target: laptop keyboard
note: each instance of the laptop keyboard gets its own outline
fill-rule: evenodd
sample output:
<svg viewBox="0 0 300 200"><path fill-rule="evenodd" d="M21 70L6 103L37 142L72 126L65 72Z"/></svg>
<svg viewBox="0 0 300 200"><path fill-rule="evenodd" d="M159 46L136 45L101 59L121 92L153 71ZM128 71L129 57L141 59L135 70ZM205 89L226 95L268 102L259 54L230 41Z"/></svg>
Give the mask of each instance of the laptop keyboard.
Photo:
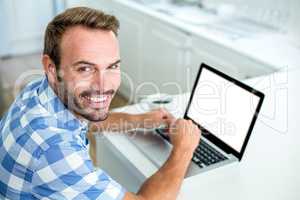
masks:
<svg viewBox="0 0 300 200"><path fill-rule="evenodd" d="M226 157L219 152L213 148L203 140L200 140L200 142L194 153L192 160L195 164L196 164L201 168L214 164L227 159Z"/></svg>
<svg viewBox="0 0 300 200"><path fill-rule="evenodd" d="M224 160L229 159L223 155L212 147L206 142L204 140L200 140L200 142L198 146L194 152L194 154L191 160L201 168L217 163ZM165 139L169 141L170 141L168 136L164 133L164 129L159 128L155 130L157 131L157 133Z"/></svg>

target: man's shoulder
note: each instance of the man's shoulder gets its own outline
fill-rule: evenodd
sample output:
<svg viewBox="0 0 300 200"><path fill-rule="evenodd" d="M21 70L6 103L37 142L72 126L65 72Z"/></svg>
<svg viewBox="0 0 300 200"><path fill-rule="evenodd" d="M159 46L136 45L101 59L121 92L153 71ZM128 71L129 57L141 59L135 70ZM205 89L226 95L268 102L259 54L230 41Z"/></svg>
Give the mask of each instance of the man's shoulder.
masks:
<svg viewBox="0 0 300 200"><path fill-rule="evenodd" d="M41 105L37 104L29 109L26 105L22 107L16 104L10 110L3 119L1 123L1 136L2 142L9 141L14 141L16 147L10 146L10 148L17 148L17 146L21 147L34 156L38 158L40 152L45 150L49 148L49 146L58 144L62 142L70 141L74 141L73 134L69 130L64 128L61 124L61 121L50 113L44 108ZM11 151L8 148L7 151Z"/></svg>
<svg viewBox="0 0 300 200"><path fill-rule="evenodd" d="M1 138L3 145L3 153L8 153L13 161L29 168L33 167L31 163L36 161L40 159L44 152L54 147L63 146L69 143L75 143L76 141L73 136L68 130L56 127L51 125L56 123L56 119L50 116L43 117L37 116L27 116L32 114L27 113L23 113L18 116L13 120L8 122L6 126L1 131Z"/></svg>
<svg viewBox="0 0 300 200"><path fill-rule="evenodd" d="M73 124L66 126L66 119L62 119L58 117L41 104L38 95L38 91L41 81L34 81L26 86L21 93L17 97L7 113L3 118L0 124L0 141L3 145L3 151L8 153L16 160L22 161L20 154L26 154L29 158L29 153L33 158L39 159L40 154L51 147L62 143L77 142L76 138L74 138L76 131L81 131L75 125L73 129L68 128Z"/></svg>
<svg viewBox="0 0 300 200"><path fill-rule="evenodd" d="M43 110L39 106L39 104L37 98L37 89L40 84L41 84L41 80L36 80L31 82L23 88L21 92L17 95L15 99L10 106L6 114L3 118L1 122L1 123L4 127L8 125L8 124L13 127L10 128L15 128L15 126L19 126L22 118L23 117L33 112L37 113Z"/></svg>
<svg viewBox="0 0 300 200"><path fill-rule="evenodd" d="M61 121L52 115L40 106L36 106L35 108L28 110L21 111L9 120L10 119L6 120L2 135L5 135L5 133L10 134L17 140L20 137L29 137L32 141L29 147L38 146L43 149L47 149L49 145L55 144L60 142L63 140L72 140L72 137L67 137L73 135L70 131L61 126Z"/></svg>

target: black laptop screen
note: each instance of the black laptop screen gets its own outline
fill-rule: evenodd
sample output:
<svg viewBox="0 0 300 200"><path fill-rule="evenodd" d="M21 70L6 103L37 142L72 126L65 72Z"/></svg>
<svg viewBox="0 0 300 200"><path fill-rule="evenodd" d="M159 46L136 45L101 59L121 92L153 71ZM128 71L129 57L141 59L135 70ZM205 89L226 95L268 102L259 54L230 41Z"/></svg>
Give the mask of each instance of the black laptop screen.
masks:
<svg viewBox="0 0 300 200"><path fill-rule="evenodd" d="M237 156L240 157L244 146L253 126L257 113L262 102L263 94L259 94L251 88L219 72L207 66L202 65L195 84L185 116L192 120L206 130L213 136L212 139L215 139L224 144L234 151Z"/></svg>

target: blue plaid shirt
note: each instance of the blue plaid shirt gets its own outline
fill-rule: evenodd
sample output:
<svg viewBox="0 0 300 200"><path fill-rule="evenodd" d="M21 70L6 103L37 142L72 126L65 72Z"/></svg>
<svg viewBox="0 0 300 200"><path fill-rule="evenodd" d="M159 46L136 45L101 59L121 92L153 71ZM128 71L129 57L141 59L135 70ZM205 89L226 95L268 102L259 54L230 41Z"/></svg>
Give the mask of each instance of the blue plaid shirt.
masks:
<svg viewBox="0 0 300 200"><path fill-rule="evenodd" d="M95 170L90 159L85 141L85 137L87 132L87 123L79 121L70 111L68 111L49 85L46 76L41 80L32 82L20 93L0 123L0 199L78 199L82 200L89 199L114 200L123 199L125 191L120 185L113 180L103 171L99 169Z"/></svg>

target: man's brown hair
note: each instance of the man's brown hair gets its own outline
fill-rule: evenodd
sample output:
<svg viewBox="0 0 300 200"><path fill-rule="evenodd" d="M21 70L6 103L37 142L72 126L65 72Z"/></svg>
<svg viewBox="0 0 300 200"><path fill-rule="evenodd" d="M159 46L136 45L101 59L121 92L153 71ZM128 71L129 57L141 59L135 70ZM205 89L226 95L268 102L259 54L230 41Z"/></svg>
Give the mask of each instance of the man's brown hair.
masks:
<svg viewBox="0 0 300 200"><path fill-rule="evenodd" d="M93 29L98 29L102 30L113 31L117 37L119 26L119 22L116 17L105 13L99 10L94 9L86 7L77 7L71 8L66 10L62 13L56 16L48 25L46 29L44 41L44 49L43 53L49 56L52 60L58 69L60 62L60 45L63 34L65 33L67 29L78 25Z"/></svg>

